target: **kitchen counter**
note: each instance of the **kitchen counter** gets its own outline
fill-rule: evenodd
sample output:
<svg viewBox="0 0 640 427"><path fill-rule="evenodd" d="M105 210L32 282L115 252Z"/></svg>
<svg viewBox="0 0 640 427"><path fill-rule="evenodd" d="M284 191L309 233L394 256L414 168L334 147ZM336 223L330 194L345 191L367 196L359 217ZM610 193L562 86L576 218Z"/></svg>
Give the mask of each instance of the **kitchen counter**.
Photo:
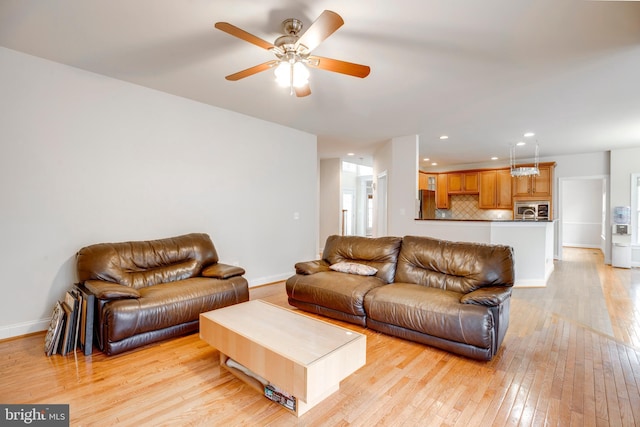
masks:
<svg viewBox="0 0 640 427"><path fill-rule="evenodd" d="M460 241L507 245L513 247L514 251L515 273L515 287L541 287L546 286L547 281L554 268L553 260L554 238L554 220L548 220L541 221L529 220L472 220L439 218L428 220L416 220L416 225L421 235L453 241Z"/></svg>

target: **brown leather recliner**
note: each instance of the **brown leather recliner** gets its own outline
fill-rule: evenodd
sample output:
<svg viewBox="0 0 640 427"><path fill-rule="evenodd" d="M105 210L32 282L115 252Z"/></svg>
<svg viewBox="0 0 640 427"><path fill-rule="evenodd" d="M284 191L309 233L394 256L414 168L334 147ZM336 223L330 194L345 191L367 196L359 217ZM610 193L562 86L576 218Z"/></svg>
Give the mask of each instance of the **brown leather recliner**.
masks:
<svg viewBox="0 0 640 427"><path fill-rule="evenodd" d="M392 335L433 346L479 360L490 360L495 355L505 336L509 323L511 288L514 282L513 250L510 246L446 241L426 237L404 236L393 284L368 291L364 301L367 327Z"/></svg>
<svg viewBox="0 0 640 427"><path fill-rule="evenodd" d="M218 263L218 255L208 234L194 233L181 236L159 240L95 244L81 249L77 254L77 267L78 279L84 287L96 297L95 329L96 345L109 356L147 344L193 332L198 330L200 313L249 300L248 281L242 276L245 272L243 268Z"/></svg>
<svg viewBox="0 0 640 427"><path fill-rule="evenodd" d="M365 326L366 322L366 314L364 310L364 297L371 289L385 285L393 281L402 238L397 237L368 238L355 236L335 236L328 236L321 260L304 262L300 262L295 265L296 275L285 281L289 304L307 311ZM330 266L341 262L352 262L373 267L378 271L370 276L347 274L331 270Z"/></svg>
<svg viewBox="0 0 640 427"><path fill-rule="evenodd" d="M508 328L511 290L514 282L513 250L509 246L447 241L418 236L390 237L372 239L350 236L329 236L321 260L296 263L296 275L287 280L286 287L290 304L305 310L361 325L392 335L426 344L479 360L490 360L497 352ZM342 260L379 268L375 276L370 276L334 271L330 268Z"/></svg>

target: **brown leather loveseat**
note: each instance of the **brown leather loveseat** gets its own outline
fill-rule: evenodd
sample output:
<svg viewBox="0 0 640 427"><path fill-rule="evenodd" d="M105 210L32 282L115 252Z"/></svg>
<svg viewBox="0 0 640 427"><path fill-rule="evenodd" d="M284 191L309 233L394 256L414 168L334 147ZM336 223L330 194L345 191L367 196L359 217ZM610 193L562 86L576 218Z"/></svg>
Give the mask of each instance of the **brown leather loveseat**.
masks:
<svg viewBox="0 0 640 427"><path fill-rule="evenodd" d="M200 313L249 300L248 284L242 268L218 263L218 254L208 234L194 233L176 237L157 240L96 244L81 249L77 254L77 271L79 280L84 287L96 297L96 309L95 318L96 342L100 349L110 356L136 347L198 330Z"/></svg>
<svg viewBox="0 0 640 427"><path fill-rule="evenodd" d="M514 280L513 249L507 246L448 241L416 236L372 238L349 236L329 236L321 260L296 263L296 274L287 280L286 287L289 303L301 309L362 325L381 332L422 343L479 360L491 360L501 345L508 327L511 290Z"/></svg>

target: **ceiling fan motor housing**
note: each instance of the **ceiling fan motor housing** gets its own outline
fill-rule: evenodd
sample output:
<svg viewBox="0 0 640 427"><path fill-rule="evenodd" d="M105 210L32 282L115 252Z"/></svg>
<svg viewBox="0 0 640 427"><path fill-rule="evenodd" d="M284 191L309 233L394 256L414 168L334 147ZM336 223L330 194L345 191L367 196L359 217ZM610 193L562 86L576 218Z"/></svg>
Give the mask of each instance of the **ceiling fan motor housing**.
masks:
<svg viewBox="0 0 640 427"><path fill-rule="evenodd" d="M294 18L290 18L282 21L282 27L284 34L291 35L295 35L297 36L303 27L303 23L299 20Z"/></svg>
<svg viewBox="0 0 640 427"><path fill-rule="evenodd" d="M297 43L300 38L299 34L303 27L302 21L294 18L290 18L282 21L282 29L284 34L275 40L274 44L282 53L275 51L279 59L287 60L291 61L297 59L304 58L310 54L306 46Z"/></svg>

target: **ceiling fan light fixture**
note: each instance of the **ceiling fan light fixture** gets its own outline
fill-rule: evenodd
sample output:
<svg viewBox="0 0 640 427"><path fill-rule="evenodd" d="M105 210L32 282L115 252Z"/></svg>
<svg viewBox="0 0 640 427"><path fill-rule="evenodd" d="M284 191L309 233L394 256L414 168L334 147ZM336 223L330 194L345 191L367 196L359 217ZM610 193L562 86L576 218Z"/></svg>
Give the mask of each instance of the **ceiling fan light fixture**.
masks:
<svg viewBox="0 0 640 427"><path fill-rule="evenodd" d="M292 62L284 60L279 63L274 72L278 85L285 87L302 87L308 84L308 80L310 75L309 71L302 62L296 61Z"/></svg>
<svg viewBox="0 0 640 427"><path fill-rule="evenodd" d="M301 87L308 84L310 74L308 68L304 64L300 62L296 62L293 66L293 87Z"/></svg>
<svg viewBox="0 0 640 427"><path fill-rule="evenodd" d="M286 61L281 61L275 69L274 73L275 75L275 79L278 85L282 87L287 87L290 85L291 69L291 65Z"/></svg>

